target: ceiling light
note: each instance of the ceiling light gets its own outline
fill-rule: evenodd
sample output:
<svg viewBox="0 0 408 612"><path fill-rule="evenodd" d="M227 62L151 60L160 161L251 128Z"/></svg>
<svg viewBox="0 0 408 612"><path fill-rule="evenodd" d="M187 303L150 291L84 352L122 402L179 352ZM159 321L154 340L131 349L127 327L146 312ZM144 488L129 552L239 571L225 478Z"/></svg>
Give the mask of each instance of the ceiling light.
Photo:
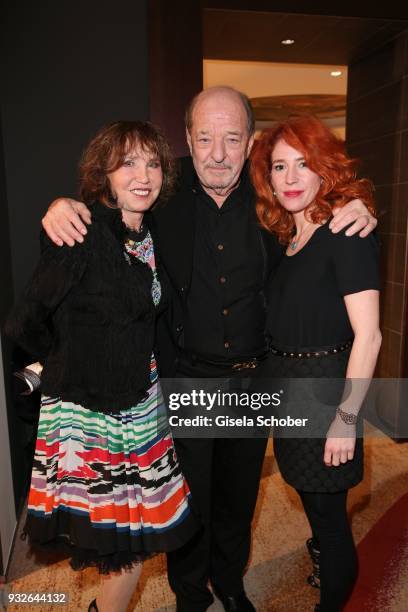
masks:
<svg viewBox="0 0 408 612"><path fill-rule="evenodd" d="M293 39L283 39L282 41L281 39L281 44L286 45L291 45L295 43L295 40Z"/></svg>
<svg viewBox="0 0 408 612"><path fill-rule="evenodd" d="M331 71L330 75L334 77L338 77L342 75L342 71L338 71L340 70L336 71Z"/></svg>

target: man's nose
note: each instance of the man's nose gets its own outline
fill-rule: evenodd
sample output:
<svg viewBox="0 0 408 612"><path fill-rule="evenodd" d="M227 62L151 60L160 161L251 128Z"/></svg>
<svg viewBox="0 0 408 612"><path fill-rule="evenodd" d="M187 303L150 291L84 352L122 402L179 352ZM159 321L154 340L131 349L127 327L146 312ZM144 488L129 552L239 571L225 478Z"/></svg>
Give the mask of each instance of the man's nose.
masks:
<svg viewBox="0 0 408 612"><path fill-rule="evenodd" d="M214 161L219 163L221 162L225 159L226 155L225 145L222 139L218 140L214 140L212 149L211 154Z"/></svg>

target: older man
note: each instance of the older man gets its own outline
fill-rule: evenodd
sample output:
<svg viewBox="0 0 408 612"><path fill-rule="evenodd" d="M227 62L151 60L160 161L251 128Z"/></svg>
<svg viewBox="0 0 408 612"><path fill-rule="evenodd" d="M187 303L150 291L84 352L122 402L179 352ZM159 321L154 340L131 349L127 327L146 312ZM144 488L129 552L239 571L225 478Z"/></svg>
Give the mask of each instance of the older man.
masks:
<svg viewBox="0 0 408 612"><path fill-rule="evenodd" d="M174 302L171 314L159 334L161 371L164 376L204 377L237 376L236 364L255 366L266 350L264 327L265 315L263 290L264 280L281 256L282 250L273 237L260 229L255 216L255 196L247 174L246 161L253 143L254 121L249 101L243 94L229 87L215 87L203 91L194 98L186 113L187 140L192 156L183 161L179 189L166 206L156 212L161 254L174 288ZM266 443L263 439L196 439L175 440L180 462L191 488L193 500L201 514L203 529L188 545L168 556L169 583L176 594L178 612L203 612L213 601L208 580L227 611L249 612L255 609L244 592L243 576L250 552L251 523L255 506ZM86 229L77 212L85 223L91 222L89 212L82 203L58 199L51 207L43 221L44 228L55 243L82 241ZM349 233L361 232L361 236L367 235L377 224L360 201L353 201L337 213L330 225L335 232L355 220Z"/></svg>

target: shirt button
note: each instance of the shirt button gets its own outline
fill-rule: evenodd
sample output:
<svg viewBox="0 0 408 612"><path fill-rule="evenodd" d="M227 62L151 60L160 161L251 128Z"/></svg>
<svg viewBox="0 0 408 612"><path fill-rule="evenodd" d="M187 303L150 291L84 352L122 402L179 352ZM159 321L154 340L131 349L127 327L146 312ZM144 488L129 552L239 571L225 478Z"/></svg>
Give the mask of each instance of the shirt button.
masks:
<svg viewBox="0 0 408 612"><path fill-rule="evenodd" d="M223 275L219 280L221 284L224 284L226 281L226 279Z"/></svg>
<svg viewBox="0 0 408 612"><path fill-rule="evenodd" d="M224 341L224 346L227 350L230 346L230 343L227 341L225 343Z"/></svg>
<svg viewBox="0 0 408 612"><path fill-rule="evenodd" d="M219 251L222 251L224 249L224 245L222 244L218 244L217 247Z"/></svg>
<svg viewBox="0 0 408 612"><path fill-rule="evenodd" d="M227 308L225 308L222 310L222 314L226 316L227 314L228 316L229 312Z"/></svg>

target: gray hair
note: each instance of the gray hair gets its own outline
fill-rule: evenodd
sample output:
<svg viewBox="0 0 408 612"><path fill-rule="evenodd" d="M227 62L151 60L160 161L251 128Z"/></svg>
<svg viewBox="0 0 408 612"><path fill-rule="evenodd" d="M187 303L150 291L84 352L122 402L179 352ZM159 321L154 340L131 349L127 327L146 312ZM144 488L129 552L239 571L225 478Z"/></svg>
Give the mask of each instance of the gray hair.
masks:
<svg viewBox="0 0 408 612"><path fill-rule="evenodd" d="M201 91L193 97L186 109L185 114L185 125L188 132L191 133L193 111L198 101L203 94L204 93L214 91L223 91L235 94L240 100L244 108L247 118L247 127L249 136L252 136L255 131L255 119L252 105L247 95L240 91L228 86L215 86L202 91Z"/></svg>

